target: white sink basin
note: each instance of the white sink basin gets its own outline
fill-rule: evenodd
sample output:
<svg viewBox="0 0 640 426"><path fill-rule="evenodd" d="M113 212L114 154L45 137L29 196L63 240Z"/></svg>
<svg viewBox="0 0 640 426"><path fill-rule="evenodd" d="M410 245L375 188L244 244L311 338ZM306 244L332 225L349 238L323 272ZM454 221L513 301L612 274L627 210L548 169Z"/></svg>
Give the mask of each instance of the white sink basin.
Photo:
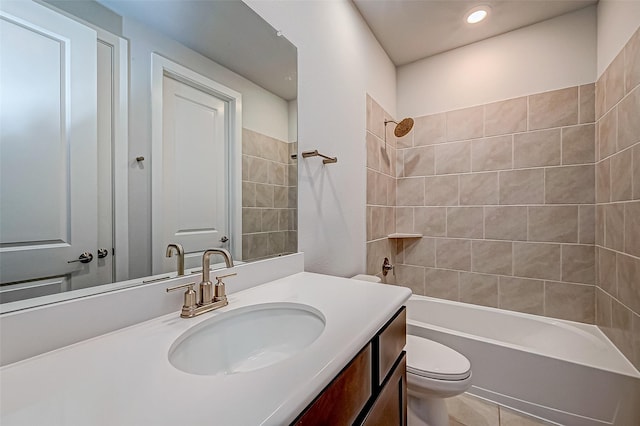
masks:
<svg viewBox="0 0 640 426"><path fill-rule="evenodd" d="M307 305L292 303L267 303L240 308L217 316L201 323L184 333L174 342L169 351L169 360L172 365L183 372L201 375L226 375L247 372L263 368L288 359L315 341L325 328L325 318L319 311Z"/></svg>

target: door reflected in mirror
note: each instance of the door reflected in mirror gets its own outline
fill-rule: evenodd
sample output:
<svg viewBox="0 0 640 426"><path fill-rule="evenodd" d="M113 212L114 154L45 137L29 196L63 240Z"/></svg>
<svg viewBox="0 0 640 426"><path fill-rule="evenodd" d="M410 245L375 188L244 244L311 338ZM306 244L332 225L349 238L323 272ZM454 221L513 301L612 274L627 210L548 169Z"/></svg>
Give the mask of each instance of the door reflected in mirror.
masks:
<svg viewBox="0 0 640 426"><path fill-rule="evenodd" d="M201 269L201 252L217 246L229 250L239 263L297 252L297 163L291 158L297 151L297 49L242 2L130 1L90 0L72 1L48 0L44 2L4 1L0 4L0 38L20 43L2 43L0 83L0 173L0 300L4 312L131 285L153 278L176 276L176 261L166 257L166 245L173 243L184 245L186 273Z"/></svg>

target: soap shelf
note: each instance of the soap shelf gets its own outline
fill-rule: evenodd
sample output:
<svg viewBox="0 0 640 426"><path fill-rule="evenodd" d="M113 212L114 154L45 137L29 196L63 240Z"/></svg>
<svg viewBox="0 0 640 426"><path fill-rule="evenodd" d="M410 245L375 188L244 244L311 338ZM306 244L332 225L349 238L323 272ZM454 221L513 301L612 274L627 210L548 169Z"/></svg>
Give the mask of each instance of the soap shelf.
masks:
<svg viewBox="0 0 640 426"><path fill-rule="evenodd" d="M415 233L392 233L387 236L388 239L405 239L416 238L420 238L424 235L416 233Z"/></svg>

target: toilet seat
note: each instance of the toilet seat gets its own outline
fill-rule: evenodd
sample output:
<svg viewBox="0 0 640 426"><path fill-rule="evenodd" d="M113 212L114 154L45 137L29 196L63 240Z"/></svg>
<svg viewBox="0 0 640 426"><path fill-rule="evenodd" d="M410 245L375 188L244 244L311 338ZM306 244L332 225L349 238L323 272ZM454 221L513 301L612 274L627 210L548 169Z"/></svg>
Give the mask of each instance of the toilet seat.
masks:
<svg viewBox="0 0 640 426"><path fill-rule="evenodd" d="M407 373L427 378L448 381L458 381L468 379L471 374L471 365L468 359L456 351L442 344L423 338L411 335L407 335L406 345L405 349L407 353Z"/></svg>

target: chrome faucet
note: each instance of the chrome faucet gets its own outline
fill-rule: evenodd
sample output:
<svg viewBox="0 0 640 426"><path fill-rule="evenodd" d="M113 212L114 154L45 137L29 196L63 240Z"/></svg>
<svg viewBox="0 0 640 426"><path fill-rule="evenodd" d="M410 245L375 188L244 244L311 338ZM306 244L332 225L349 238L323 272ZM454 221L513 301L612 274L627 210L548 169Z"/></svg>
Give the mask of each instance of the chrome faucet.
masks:
<svg viewBox="0 0 640 426"><path fill-rule="evenodd" d="M185 274L184 269L184 250L182 245L177 243L172 243L167 246L166 253L166 258L172 257L174 250L177 255L177 276L181 276Z"/></svg>
<svg viewBox="0 0 640 426"><path fill-rule="evenodd" d="M215 277L217 282L214 286L210 280L210 256L213 254L220 254L224 257L227 268L234 266L231 254L225 249L216 248L207 250L203 254L203 264L202 281L199 286L199 299L194 288L195 283L190 283L168 288L167 292L183 288L187 288L184 297L184 302L181 313L181 317L186 318L190 318L222 307L228 305L223 278L238 275L234 273Z"/></svg>

